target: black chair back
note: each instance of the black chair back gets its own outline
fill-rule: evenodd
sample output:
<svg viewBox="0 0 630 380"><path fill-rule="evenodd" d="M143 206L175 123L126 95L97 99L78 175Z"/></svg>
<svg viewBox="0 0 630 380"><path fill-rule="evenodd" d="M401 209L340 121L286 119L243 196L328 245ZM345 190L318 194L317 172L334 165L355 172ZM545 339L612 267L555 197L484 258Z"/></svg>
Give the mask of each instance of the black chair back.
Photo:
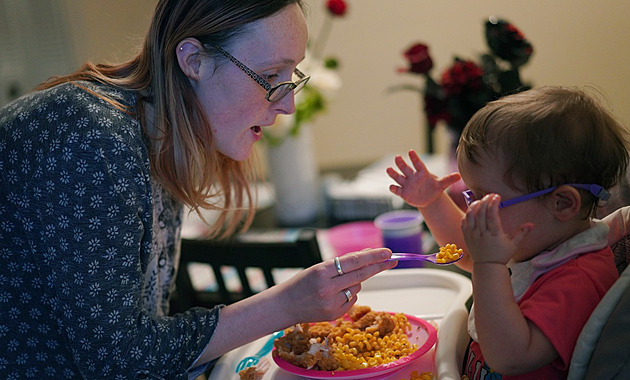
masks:
<svg viewBox="0 0 630 380"><path fill-rule="evenodd" d="M276 284L273 274L273 269L290 268L306 268L322 261L315 229L301 229L299 230L287 230L258 232L254 231L243 234L226 241L195 239L183 239L181 246L181 257L176 281L177 289L171 304L172 313L184 311L194 306L210 307L220 304L229 304L250 296L255 293L246 273L246 268L258 268L264 275L265 285L270 288ZM216 289L194 289L189 266L192 262L210 265L216 281ZM233 267L237 271L241 286L238 291L228 288L222 267Z"/></svg>

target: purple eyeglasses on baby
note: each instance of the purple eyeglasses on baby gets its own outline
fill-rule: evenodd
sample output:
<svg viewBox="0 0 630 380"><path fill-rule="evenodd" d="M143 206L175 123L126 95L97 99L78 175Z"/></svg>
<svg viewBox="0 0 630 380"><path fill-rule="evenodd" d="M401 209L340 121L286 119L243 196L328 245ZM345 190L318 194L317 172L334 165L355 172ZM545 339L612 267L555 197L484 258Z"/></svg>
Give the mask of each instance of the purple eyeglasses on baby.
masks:
<svg viewBox="0 0 630 380"><path fill-rule="evenodd" d="M549 188L503 201L500 203L499 208L503 208L538 197L551 192L559 186L554 186ZM604 201L610 198L610 193L603 188L602 186L594 184L566 184L574 187L587 190L599 199ZM472 203L477 200L477 199L471 190L465 190L463 193L464 198L468 207Z"/></svg>

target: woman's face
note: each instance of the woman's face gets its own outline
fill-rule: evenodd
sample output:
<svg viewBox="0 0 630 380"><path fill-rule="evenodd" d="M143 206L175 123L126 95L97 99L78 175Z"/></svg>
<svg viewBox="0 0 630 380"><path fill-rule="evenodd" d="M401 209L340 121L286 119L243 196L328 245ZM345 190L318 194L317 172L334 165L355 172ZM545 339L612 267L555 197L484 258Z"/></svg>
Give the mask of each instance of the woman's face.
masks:
<svg viewBox="0 0 630 380"><path fill-rule="evenodd" d="M215 141L215 147L223 154L237 161L242 161L249 157L254 143L262 138L262 127L272 125L278 114L289 114L295 111L294 96L291 92L278 102L272 103L266 100L266 92L263 88L232 62L225 60L217 67L212 59L207 57L202 60L200 80L193 82L193 87L210 123ZM296 4L291 4L275 15L252 23L241 37L225 49L233 56L273 86L283 81L290 81L295 68L304 57L308 34L306 22L300 7Z"/></svg>

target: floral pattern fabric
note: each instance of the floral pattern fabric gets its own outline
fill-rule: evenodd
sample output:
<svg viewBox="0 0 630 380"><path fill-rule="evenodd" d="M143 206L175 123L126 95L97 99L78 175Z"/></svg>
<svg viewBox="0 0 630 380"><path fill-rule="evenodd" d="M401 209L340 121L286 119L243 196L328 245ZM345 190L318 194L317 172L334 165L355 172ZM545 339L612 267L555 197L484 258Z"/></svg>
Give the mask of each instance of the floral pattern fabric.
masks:
<svg viewBox="0 0 630 380"><path fill-rule="evenodd" d="M7 379L82 378L96 379L159 378L187 378L187 371L207 344L217 323L219 310L198 308L173 316L168 316L168 302L177 268L182 207L150 176L147 141L137 118L96 96L100 94L113 98L135 111L135 94L87 82L76 85L68 83L27 95L0 110L0 375Z"/></svg>

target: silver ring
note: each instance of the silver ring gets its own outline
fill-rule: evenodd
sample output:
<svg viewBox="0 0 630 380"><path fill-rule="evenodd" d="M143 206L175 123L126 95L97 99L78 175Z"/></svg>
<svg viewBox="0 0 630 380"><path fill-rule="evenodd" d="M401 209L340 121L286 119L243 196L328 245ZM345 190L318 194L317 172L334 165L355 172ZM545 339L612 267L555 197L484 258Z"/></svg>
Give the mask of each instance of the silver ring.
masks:
<svg viewBox="0 0 630 380"><path fill-rule="evenodd" d="M334 258L334 262L338 275L341 276L344 274L344 273L342 269L341 264L338 256Z"/></svg>
<svg viewBox="0 0 630 380"><path fill-rule="evenodd" d="M350 289L344 289L343 292L345 295L347 299L347 302L350 302L352 298L352 293L348 290Z"/></svg>

